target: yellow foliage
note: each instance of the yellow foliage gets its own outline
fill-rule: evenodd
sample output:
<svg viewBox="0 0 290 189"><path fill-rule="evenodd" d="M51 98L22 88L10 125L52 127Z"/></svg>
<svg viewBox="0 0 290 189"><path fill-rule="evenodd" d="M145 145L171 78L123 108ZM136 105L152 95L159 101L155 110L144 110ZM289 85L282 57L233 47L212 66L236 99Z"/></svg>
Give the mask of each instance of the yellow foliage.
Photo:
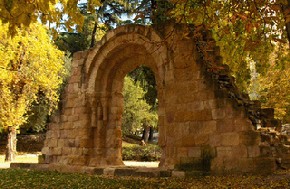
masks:
<svg viewBox="0 0 290 189"><path fill-rule="evenodd" d="M4 23L9 23L9 31L11 34L15 34L17 28L22 25L27 27L31 23L35 23L39 17L43 23L49 22L58 24L65 15L68 17L68 21L65 24L71 28L74 24L81 25L84 20L83 16L79 11L77 7L78 1L76 0L11 0L7 1L3 0L0 3L0 20ZM90 0L90 6L93 7L98 6L101 4L99 0Z"/></svg>
<svg viewBox="0 0 290 189"><path fill-rule="evenodd" d="M51 42L46 29L41 24L35 23L30 25L30 27L23 30L18 29L14 37L10 38L8 34L8 24L2 24L0 21L0 57L1 55L0 65L0 127L14 126L19 127L24 123L26 119L25 115L33 102L37 102L37 97L41 93L50 104L51 109L55 108L58 100L58 92L59 87L62 83L62 79L65 73L63 56L64 56L63 52L59 51Z"/></svg>
<svg viewBox="0 0 290 189"><path fill-rule="evenodd" d="M272 60L270 60L271 64L266 74L259 77L260 89L259 94L260 92L262 102L264 107L270 107L275 108L275 117L282 120L289 116L290 98L289 92L290 86L289 78L290 70L289 64L290 62L290 53L286 46L287 45L282 45L281 48L274 49L272 56L271 55ZM276 52L274 51L279 51L279 54L275 56ZM280 63L282 66L278 66ZM288 119L284 121L289 121Z"/></svg>

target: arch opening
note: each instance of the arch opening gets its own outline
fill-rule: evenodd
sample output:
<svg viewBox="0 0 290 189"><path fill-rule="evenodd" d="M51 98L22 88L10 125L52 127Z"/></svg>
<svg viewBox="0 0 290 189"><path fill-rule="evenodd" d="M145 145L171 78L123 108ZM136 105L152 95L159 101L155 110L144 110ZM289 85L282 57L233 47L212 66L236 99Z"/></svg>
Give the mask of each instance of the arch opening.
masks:
<svg viewBox="0 0 290 189"><path fill-rule="evenodd" d="M162 82L160 73L163 72L158 64L152 54L148 52L144 46L137 44L131 44L118 50L113 50L111 54L99 65L99 72L96 77L95 84L95 91L92 102L92 112L93 122L102 123L98 125L97 123L93 133L94 140L92 145L91 160L89 163L90 166L103 165L123 165L122 152L122 117L124 109L124 98L123 94L124 82L126 75L142 65L143 65L152 71L153 76L156 81L156 86L158 93L158 110L156 114L158 122L158 128L163 126L159 123L163 123L160 109L163 105L163 94L161 86ZM101 159L106 162L97 162L93 160Z"/></svg>
<svg viewBox="0 0 290 189"><path fill-rule="evenodd" d="M147 67L142 65L125 75L124 81L123 92L124 104L122 116L122 156L123 160L127 166L134 166L157 167L161 156L161 149L158 145L158 113L157 115L158 107L158 103L156 83L154 73Z"/></svg>

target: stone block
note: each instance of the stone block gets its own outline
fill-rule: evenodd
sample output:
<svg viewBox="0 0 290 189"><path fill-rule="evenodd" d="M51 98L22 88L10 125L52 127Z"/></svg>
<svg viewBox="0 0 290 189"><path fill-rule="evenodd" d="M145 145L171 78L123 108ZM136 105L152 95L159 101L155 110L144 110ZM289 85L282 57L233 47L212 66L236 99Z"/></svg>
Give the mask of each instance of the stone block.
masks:
<svg viewBox="0 0 290 189"><path fill-rule="evenodd" d="M209 88L209 84L208 86L207 80L206 82L204 79L199 79L195 82L197 82L197 87L199 91L203 91L208 89Z"/></svg>
<svg viewBox="0 0 290 189"><path fill-rule="evenodd" d="M77 107L73 108L74 115L75 114L80 115L81 114L85 114L85 115L91 111L89 107Z"/></svg>
<svg viewBox="0 0 290 189"><path fill-rule="evenodd" d="M188 135L190 136L185 136L181 138L183 139L180 139L181 143L180 145L186 147L194 146L195 145L194 136L195 135Z"/></svg>
<svg viewBox="0 0 290 189"><path fill-rule="evenodd" d="M183 118L184 119L180 121L185 122L192 121L193 119L192 112L188 111L181 112L183 113L183 117L182 115Z"/></svg>
<svg viewBox="0 0 290 189"><path fill-rule="evenodd" d="M174 73L174 77L176 81L188 81L192 79L192 74L189 70L183 69L175 69ZM179 64L179 62L185 62L183 61L184 60L175 62L175 64Z"/></svg>
<svg viewBox="0 0 290 189"><path fill-rule="evenodd" d="M241 158L237 159L237 164L239 167L240 172L245 173L249 173L254 171L255 167L254 163L253 158L249 158L239 157Z"/></svg>
<svg viewBox="0 0 290 189"><path fill-rule="evenodd" d="M62 156L58 161L59 165L60 164L68 165L69 161L69 158L64 156Z"/></svg>
<svg viewBox="0 0 290 189"><path fill-rule="evenodd" d="M209 144L213 146L221 146L222 144L222 138L220 134L216 134L216 133L212 135L209 137Z"/></svg>
<svg viewBox="0 0 290 189"><path fill-rule="evenodd" d="M61 140L62 139L66 139L69 138L68 135L69 131L67 130L63 130L65 129L61 130L60 135Z"/></svg>
<svg viewBox="0 0 290 189"><path fill-rule="evenodd" d="M212 109L212 117L214 120L221 119L225 118L226 114L225 115L225 110L220 108L216 108L218 109Z"/></svg>
<svg viewBox="0 0 290 189"><path fill-rule="evenodd" d="M226 103L224 99L219 99L211 98L213 99L208 99L204 101L203 100L204 108L207 109L215 109L224 108Z"/></svg>
<svg viewBox="0 0 290 189"><path fill-rule="evenodd" d="M58 140L54 139L56 140L50 140L48 144L48 147L57 147L58 145Z"/></svg>
<svg viewBox="0 0 290 189"><path fill-rule="evenodd" d="M71 149L72 155L79 156L80 156L84 153L83 152L82 148L76 147L72 147Z"/></svg>
<svg viewBox="0 0 290 189"><path fill-rule="evenodd" d="M174 115L174 119L172 119L176 122L183 122L184 121L185 113L186 112L180 111L178 112L174 112L176 113L172 115ZM167 119L168 121L168 118Z"/></svg>
<svg viewBox="0 0 290 189"><path fill-rule="evenodd" d="M167 111L169 112L166 112L166 119L167 123L173 123L174 121L183 120L183 117L181 113L178 113L178 115L175 115L175 112L171 111ZM175 120L176 117L178 120Z"/></svg>
<svg viewBox="0 0 290 189"><path fill-rule="evenodd" d="M72 122L64 122L66 123L62 123L63 128L64 130L68 130L73 129L73 125Z"/></svg>
<svg viewBox="0 0 290 189"><path fill-rule="evenodd" d="M183 108L186 109L187 109L191 111L197 111L195 110L201 111L199 110L204 110L204 108L203 101L194 101L192 102L184 105L187 106Z"/></svg>
<svg viewBox="0 0 290 189"><path fill-rule="evenodd" d="M243 158L247 158L248 156L248 150L246 146L244 145L237 145L239 146L235 146L232 148L234 157L236 159Z"/></svg>
<svg viewBox="0 0 290 189"><path fill-rule="evenodd" d="M50 148L45 146L45 147L42 148L41 152L42 154L46 154L49 155L50 153Z"/></svg>
<svg viewBox="0 0 290 189"><path fill-rule="evenodd" d="M195 122L190 122L189 132L192 134L193 133L197 135L195 136L202 135L211 135L211 134L216 132L217 124L216 126L216 121L199 121Z"/></svg>
<svg viewBox="0 0 290 189"><path fill-rule="evenodd" d="M195 92L192 98L196 101L206 101L210 99L214 99L214 92L213 94L212 90L208 89L200 91L199 90L196 94Z"/></svg>
<svg viewBox="0 0 290 189"><path fill-rule="evenodd" d="M75 147L76 146L75 141L74 139L67 139L66 142L65 146L70 147Z"/></svg>
<svg viewBox="0 0 290 189"><path fill-rule="evenodd" d="M213 120L211 121L205 121L203 122L203 126L200 131L200 133L205 134L211 134L216 132L217 128L217 122Z"/></svg>
<svg viewBox="0 0 290 189"><path fill-rule="evenodd" d="M62 139L58 139L58 147L64 147L65 145L65 139L61 138Z"/></svg>
<svg viewBox="0 0 290 189"><path fill-rule="evenodd" d="M259 145L257 144L259 144L261 140L260 133L252 130L248 131L242 132L240 132L240 140L241 144L243 144L247 146Z"/></svg>
<svg viewBox="0 0 290 189"><path fill-rule="evenodd" d="M247 146L248 156L248 157L252 158L253 157L259 157L261 155L260 148L258 145L253 145L255 146Z"/></svg>
<svg viewBox="0 0 290 189"><path fill-rule="evenodd" d="M189 147L188 150L188 155L189 157L200 158L201 156L201 148L199 147Z"/></svg>
<svg viewBox="0 0 290 189"><path fill-rule="evenodd" d="M70 93L77 93L80 89L78 81L77 83L69 83L67 87L67 91Z"/></svg>
<svg viewBox="0 0 290 189"><path fill-rule="evenodd" d="M211 164L211 165L210 169L211 173L216 174L220 174L224 172L223 159L224 158L215 157L217 158L212 159Z"/></svg>
<svg viewBox="0 0 290 189"><path fill-rule="evenodd" d="M62 150L62 155L70 155L72 152L70 147L63 147Z"/></svg>
<svg viewBox="0 0 290 189"><path fill-rule="evenodd" d="M81 154L85 155L89 155L89 150L90 149L86 148L81 149L83 150L83 153Z"/></svg>
<svg viewBox="0 0 290 189"><path fill-rule="evenodd" d="M114 172L114 175L117 176L133 176L135 174L136 170L137 169L129 168L116 168Z"/></svg>
<svg viewBox="0 0 290 189"><path fill-rule="evenodd" d="M87 161L86 157L80 156L74 156L76 157L72 158L72 160L71 164L74 165L85 165Z"/></svg>
<svg viewBox="0 0 290 189"><path fill-rule="evenodd" d="M78 60L80 60L84 58L85 56L86 58L87 52L88 51L78 51L80 52L75 52L73 55L73 61Z"/></svg>
<svg viewBox="0 0 290 189"><path fill-rule="evenodd" d="M196 159L200 159L199 158L187 157L180 157L179 159L179 163L178 170L186 170L186 168L189 169L193 169L188 166L191 166L193 162L195 162Z"/></svg>
<svg viewBox="0 0 290 189"><path fill-rule="evenodd" d="M72 115L73 113L73 108L64 108L63 113L63 115L68 116Z"/></svg>
<svg viewBox="0 0 290 189"><path fill-rule="evenodd" d="M183 171L172 171L172 177L185 177L185 172Z"/></svg>
<svg viewBox="0 0 290 189"><path fill-rule="evenodd" d="M248 118L242 117L237 117L239 118L235 118L234 123L234 131L240 132L238 131L243 131L247 132L247 131L251 132L252 129L253 131L253 127L254 127L252 123Z"/></svg>
<svg viewBox="0 0 290 189"><path fill-rule="evenodd" d="M233 132L234 128L234 120L232 119L220 119L222 120L217 120L217 132L221 133L232 132Z"/></svg>
<svg viewBox="0 0 290 189"><path fill-rule="evenodd" d="M51 148L51 154L54 155L61 155L62 152L62 148L60 147L53 147L55 148Z"/></svg>
<svg viewBox="0 0 290 189"><path fill-rule="evenodd" d="M198 134L200 135L195 135L194 138L196 146L197 145L204 145L208 144L209 140L209 135L207 134Z"/></svg>
<svg viewBox="0 0 290 189"><path fill-rule="evenodd" d="M233 147L228 146L224 147L225 146L219 146L221 147L216 147L217 156L218 158L233 157Z"/></svg>
<svg viewBox="0 0 290 189"><path fill-rule="evenodd" d="M160 175L158 175L162 178L163 177L171 177L172 176L172 172L171 171L161 170L160 173Z"/></svg>
<svg viewBox="0 0 290 189"><path fill-rule="evenodd" d="M223 146L236 146L240 144L240 137L238 133L233 132L231 133L227 133L221 134L221 142Z"/></svg>
<svg viewBox="0 0 290 189"><path fill-rule="evenodd" d="M51 129L52 128L57 127L57 125L60 121L60 117L58 116L53 116L52 119L52 124L50 124Z"/></svg>
<svg viewBox="0 0 290 189"><path fill-rule="evenodd" d="M212 120L212 115L210 110L206 109L203 110L195 111L192 112L192 116L191 120L194 121L205 121Z"/></svg>
<svg viewBox="0 0 290 189"><path fill-rule="evenodd" d="M194 101L193 96L194 95L189 92L186 93L186 92L181 93L180 91L180 94L176 94L176 103L183 104L183 103L185 104L190 103Z"/></svg>
<svg viewBox="0 0 290 189"><path fill-rule="evenodd" d="M88 143L88 140L86 139L80 139L79 142L79 147L84 148L82 147L87 147Z"/></svg>
<svg viewBox="0 0 290 189"><path fill-rule="evenodd" d="M79 116L77 115L70 115L72 116L68 116L68 121L70 122L74 122L78 120L79 120Z"/></svg>
<svg viewBox="0 0 290 189"><path fill-rule="evenodd" d="M81 78L79 74L75 74L77 75L73 75L70 77L68 82L69 84L76 83L80 82L80 78Z"/></svg>
<svg viewBox="0 0 290 189"><path fill-rule="evenodd" d="M79 121L79 119L77 120L72 122L72 128L75 130L79 130L83 128L86 128L87 125L85 125L84 126L83 121Z"/></svg>
<svg viewBox="0 0 290 189"><path fill-rule="evenodd" d="M177 148L177 153L176 153L178 158L183 157L187 157L188 155L188 148L184 147L181 147Z"/></svg>
<svg viewBox="0 0 290 189"><path fill-rule="evenodd" d="M183 91L183 93L193 94L193 96L199 91L201 90L198 87L198 81L196 80L190 80L192 81L184 82L183 81L184 85L183 89L180 89L181 91L178 91L178 94L182 95L182 91Z"/></svg>
<svg viewBox="0 0 290 189"><path fill-rule="evenodd" d="M167 146L169 147L165 148L163 153L165 154L166 158L171 159L169 158L175 157L176 151L177 153L176 147L172 146Z"/></svg>

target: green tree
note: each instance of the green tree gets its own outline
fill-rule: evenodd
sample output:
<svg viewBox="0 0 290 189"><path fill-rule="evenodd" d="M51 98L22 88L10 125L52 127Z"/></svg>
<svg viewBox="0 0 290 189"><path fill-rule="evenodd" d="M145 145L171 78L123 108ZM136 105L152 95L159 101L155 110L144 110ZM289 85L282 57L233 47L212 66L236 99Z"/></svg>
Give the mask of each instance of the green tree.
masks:
<svg viewBox="0 0 290 189"><path fill-rule="evenodd" d="M124 95L124 108L122 124L123 131L126 133L134 133L139 130L143 128L148 126L157 127L157 120L158 118L156 110L152 110L151 105L147 104L144 98L145 91L140 87L140 83L138 82L135 83L130 77L126 76L124 80L123 97Z"/></svg>
<svg viewBox="0 0 290 189"><path fill-rule="evenodd" d="M35 23L30 25L30 27L23 30L18 29L13 38L9 37L9 31L8 24L1 24L0 37L0 54L1 58L0 65L1 70L0 75L0 126L5 129L12 128L8 131L16 130L26 122L29 111L34 104L44 103L49 105L47 110L50 112L57 107L58 99L58 90L63 81L64 76L67 72L64 68L64 54L55 47L51 42L48 32L41 24ZM17 143L13 142L7 144L15 144L10 147L9 157L6 157L7 160L13 160L13 155L14 157Z"/></svg>
<svg viewBox="0 0 290 189"><path fill-rule="evenodd" d="M258 79L259 85L259 89L258 93L262 102L264 107L270 107L275 108L275 117L281 119L285 123L290 123L290 97L289 93L290 87L289 79L290 69L289 62L290 64L290 51L288 51L286 45L283 46L279 46L275 48L272 54L270 61L270 65L265 73L260 75Z"/></svg>
<svg viewBox="0 0 290 189"><path fill-rule="evenodd" d="M151 107L151 108L156 110L158 105L157 94L156 83L154 74L150 68L144 66L140 66L128 74L134 81L136 83L137 81L145 92L144 97L144 98L146 101Z"/></svg>

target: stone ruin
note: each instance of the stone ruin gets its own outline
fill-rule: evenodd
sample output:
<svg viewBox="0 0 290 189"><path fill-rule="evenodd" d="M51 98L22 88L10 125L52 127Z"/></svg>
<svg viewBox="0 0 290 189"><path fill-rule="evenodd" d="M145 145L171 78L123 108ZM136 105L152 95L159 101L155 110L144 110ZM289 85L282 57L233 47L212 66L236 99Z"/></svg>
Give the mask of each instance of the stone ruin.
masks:
<svg viewBox="0 0 290 189"><path fill-rule="evenodd" d="M159 145L162 149L162 155L159 166L159 170L174 170L199 171L214 174L239 173L269 173L280 167L289 166L289 138L281 135L276 130L280 128L280 122L274 119L272 109L262 109L259 102L250 100L248 96L239 92L230 73L228 66L223 63L219 50L209 31L196 27L174 24L168 24L157 30L152 27L137 25L125 25L108 32L94 48L73 54L72 73L62 97L62 102L59 113L55 115L49 125L43 150L44 158L43 163L50 169L70 171L83 171L109 167L122 167L122 133L121 129L123 105L122 87L125 75L139 66L144 65L150 68L154 72L157 85L159 107L158 112Z"/></svg>

